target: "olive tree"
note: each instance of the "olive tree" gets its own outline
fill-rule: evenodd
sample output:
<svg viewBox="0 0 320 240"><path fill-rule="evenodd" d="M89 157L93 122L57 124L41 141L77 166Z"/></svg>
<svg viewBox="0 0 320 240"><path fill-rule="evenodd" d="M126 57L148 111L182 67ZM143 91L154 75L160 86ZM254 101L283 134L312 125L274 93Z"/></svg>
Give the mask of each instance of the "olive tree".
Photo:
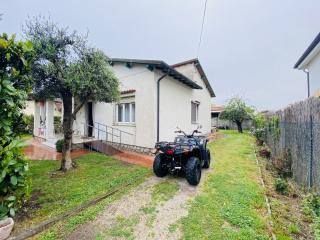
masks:
<svg viewBox="0 0 320 240"><path fill-rule="evenodd" d="M119 84L109 65L107 56L101 51L87 46L86 39L75 32L69 32L67 28L61 28L56 24L43 18L34 18L26 22L25 31L26 37L33 43L35 51L35 62L32 71L35 83L33 90L36 98L48 99L49 98L60 97L63 102L63 127L64 141L62 149L61 171L66 171L75 166L71 158L70 153L72 141L73 127L73 122L78 112L88 101L109 102L117 100L119 93Z"/></svg>
<svg viewBox="0 0 320 240"><path fill-rule="evenodd" d="M233 122L237 125L238 130L241 134L243 132L242 125L243 121L252 119L253 114L254 110L252 107L247 106L245 102L240 98L236 97L237 98L232 98L227 104L224 110L220 115L219 118L222 119L229 120Z"/></svg>

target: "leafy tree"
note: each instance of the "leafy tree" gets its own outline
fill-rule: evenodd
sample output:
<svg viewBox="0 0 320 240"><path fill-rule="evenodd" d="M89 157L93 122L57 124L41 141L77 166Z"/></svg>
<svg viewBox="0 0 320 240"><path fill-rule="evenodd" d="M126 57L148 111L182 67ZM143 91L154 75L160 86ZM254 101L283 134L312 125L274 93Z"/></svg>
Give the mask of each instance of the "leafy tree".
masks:
<svg viewBox="0 0 320 240"><path fill-rule="evenodd" d="M219 118L229 120L233 122L237 125L238 130L241 134L243 132L242 125L243 121L252 119L252 115L254 111L255 110L251 107L247 106L245 102L240 98L232 98L227 104L224 110L220 115Z"/></svg>
<svg viewBox="0 0 320 240"><path fill-rule="evenodd" d="M19 132L15 131L18 125L23 121L22 114L22 110L25 106L27 95L31 89L31 84L30 67L32 63L33 53L32 43L28 41L24 42L20 41L15 41L15 36L9 37L3 33L0 37L0 124L0 219L9 215L14 216L16 207L26 188L26 180L25 176L28 169L28 165L25 160L21 152L21 143L19 140Z"/></svg>
<svg viewBox="0 0 320 240"><path fill-rule="evenodd" d="M43 18L35 18L27 21L25 30L26 36L33 42L36 56L34 66L32 70L35 83L33 92L37 98L47 99L49 98L60 97L63 102L63 124L64 142L62 152L61 170L66 171L72 168L74 164L71 159L70 154L72 141L73 123L77 113L88 101L109 102L116 100L119 95L119 84L117 79L109 67L108 58L102 51L87 47L86 39L75 32L70 32L65 28L60 28L55 24L50 21Z"/></svg>

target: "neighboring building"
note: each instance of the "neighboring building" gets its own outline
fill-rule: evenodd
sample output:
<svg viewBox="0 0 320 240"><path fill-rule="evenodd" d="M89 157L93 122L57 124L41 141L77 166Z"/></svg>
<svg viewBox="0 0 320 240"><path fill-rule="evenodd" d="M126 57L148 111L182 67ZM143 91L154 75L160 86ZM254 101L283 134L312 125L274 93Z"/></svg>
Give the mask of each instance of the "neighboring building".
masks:
<svg viewBox="0 0 320 240"><path fill-rule="evenodd" d="M222 105L211 104L211 122L212 128L227 129L233 129L233 130L237 129L237 125L233 122L229 120L220 119L219 117L222 112L223 112L225 107ZM252 126L252 120L245 120L242 124L243 129L245 130L249 130Z"/></svg>
<svg viewBox="0 0 320 240"><path fill-rule="evenodd" d="M23 113L26 115L34 115L35 109L35 104L37 104L41 102L42 101L35 102L35 101L30 99L26 102L26 106L24 110L23 108ZM54 100L54 116L62 117L62 101L58 98ZM44 102L43 100L42 102Z"/></svg>
<svg viewBox="0 0 320 240"><path fill-rule="evenodd" d="M296 63L294 67L296 69L302 70L306 72L309 74L310 84L310 94L314 96L320 96L320 32Z"/></svg>
<svg viewBox="0 0 320 240"><path fill-rule="evenodd" d="M173 141L176 135L175 130L178 127L187 132L192 132L198 125L202 125L201 131L205 134L211 133L211 121L210 117L211 103L211 98L216 96L197 58L195 59L180 63L171 66L162 61L150 60L123 59L112 58L110 63L114 72L120 81L121 99L116 103L90 102L79 111L74 122L74 131L75 135L91 137L95 139L101 139L113 142L119 142L132 145L150 148L154 147L155 142L160 141Z"/></svg>
<svg viewBox="0 0 320 240"><path fill-rule="evenodd" d="M211 107L211 123L212 127L219 128L219 126L221 126L220 122L221 122L224 121L219 119L219 115L224 111L224 106L223 106L212 104Z"/></svg>

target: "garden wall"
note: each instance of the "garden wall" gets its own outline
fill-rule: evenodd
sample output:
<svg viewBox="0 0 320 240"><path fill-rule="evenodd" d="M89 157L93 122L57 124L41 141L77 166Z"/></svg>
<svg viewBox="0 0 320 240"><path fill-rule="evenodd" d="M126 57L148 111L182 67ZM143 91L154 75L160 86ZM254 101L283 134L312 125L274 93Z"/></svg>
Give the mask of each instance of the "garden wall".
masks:
<svg viewBox="0 0 320 240"><path fill-rule="evenodd" d="M272 160L278 164L291 169L293 177L299 185L309 187L313 187L320 192L320 98L313 98L315 97L290 105L284 109L278 111L273 115L267 117L266 135L265 139L266 143L270 148L272 153Z"/></svg>

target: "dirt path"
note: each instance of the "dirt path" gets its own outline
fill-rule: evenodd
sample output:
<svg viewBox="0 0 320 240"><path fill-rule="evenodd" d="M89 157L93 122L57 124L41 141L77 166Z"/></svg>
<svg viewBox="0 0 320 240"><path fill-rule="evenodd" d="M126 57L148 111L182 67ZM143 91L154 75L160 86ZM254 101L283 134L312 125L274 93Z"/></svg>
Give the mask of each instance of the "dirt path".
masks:
<svg viewBox="0 0 320 240"><path fill-rule="evenodd" d="M152 177L117 201L108 206L95 220L85 226L81 226L65 239L72 239L70 240L81 239L137 239L141 240L148 239L181 239L180 223L179 220L188 214L187 208L188 202L196 196L200 189L206 174L212 170L203 170L202 180L199 186L195 187L189 185L185 179L181 177L172 177L162 178Z"/></svg>

